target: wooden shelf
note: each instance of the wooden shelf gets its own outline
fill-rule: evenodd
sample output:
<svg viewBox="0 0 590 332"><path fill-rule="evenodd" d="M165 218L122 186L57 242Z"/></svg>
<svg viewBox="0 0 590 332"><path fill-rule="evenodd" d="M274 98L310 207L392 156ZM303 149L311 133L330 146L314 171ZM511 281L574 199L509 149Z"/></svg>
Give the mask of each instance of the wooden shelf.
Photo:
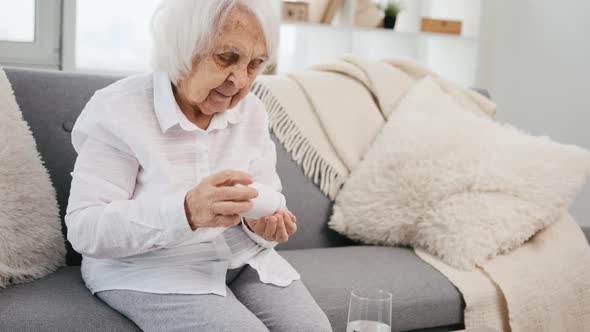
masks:
<svg viewBox="0 0 590 332"><path fill-rule="evenodd" d="M444 39L459 40L469 42L478 42L478 38L475 36L468 36L448 34L440 33L436 33L416 31L403 31L381 28L374 28L354 27L354 31L357 31L370 33L393 34L404 37L425 38L439 38Z"/></svg>
<svg viewBox="0 0 590 332"><path fill-rule="evenodd" d="M287 27L293 27L297 29L302 29L311 30L315 29L332 30L339 32L348 31L355 33L355 32L380 34L386 36L394 35L396 36L408 38L426 38L455 40L476 43L479 39L475 36L466 36L449 34L412 31L403 31L381 28L375 28L355 27L338 25L328 24L297 22L282 22L281 25Z"/></svg>
<svg viewBox="0 0 590 332"><path fill-rule="evenodd" d="M405 57L417 60L447 78L466 86L475 84L480 50L480 19L483 0L416 0L408 1L404 10L398 19L396 30L381 28L366 28L355 25L356 0L345 0L341 11L332 24L297 22L282 22L281 27L282 33L280 70L287 72L306 68L314 64L336 58L344 54L354 54L376 60L394 57ZM455 35L420 31L422 17L447 18L461 20L463 24L463 35Z"/></svg>

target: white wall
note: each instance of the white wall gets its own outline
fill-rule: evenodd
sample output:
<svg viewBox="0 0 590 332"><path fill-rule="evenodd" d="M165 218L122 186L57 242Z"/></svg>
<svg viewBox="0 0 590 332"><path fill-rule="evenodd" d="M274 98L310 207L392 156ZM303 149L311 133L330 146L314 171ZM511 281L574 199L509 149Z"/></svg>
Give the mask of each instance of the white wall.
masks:
<svg viewBox="0 0 590 332"><path fill-rule="evenodd" d="M461 35L468 38L461 39L449 38L432 38L427 41L426 51L427 55L424 63L441 75L464 86L474 86L476 82L478 42L478 38L480 30L480 17L483 0L423 0L421 5L422 15L442 19L450 19L461 20L463 23Z"/></svg>
<svg viewBox="0 0 590 332"><path fill-rule="evenodd" d="M498 119L512 123L535 134L549 136L560 142L576 144L590 149L590 20L587 15L590 11L590 0L564 0L560 1L540 0L492 0L483 2L482 45L480 52L480 66L478 74L478 84L488 88L499 107ZM587 185L572 210L579 222L590 226L590 185Z"/></svg>

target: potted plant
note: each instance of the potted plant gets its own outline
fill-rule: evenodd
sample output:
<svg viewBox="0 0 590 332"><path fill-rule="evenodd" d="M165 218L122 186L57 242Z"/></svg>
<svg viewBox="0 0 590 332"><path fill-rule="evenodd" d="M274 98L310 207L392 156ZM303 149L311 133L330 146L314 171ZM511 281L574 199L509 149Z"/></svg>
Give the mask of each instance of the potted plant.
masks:
<svg viewBox="0 0 590 332"><path fill-rule="evenodd" d="M390 1L383 7L384 13L384 28L390 29L394 29L395 28L396 20L398 15L402 9L400 4L396 1Z"/></svg>

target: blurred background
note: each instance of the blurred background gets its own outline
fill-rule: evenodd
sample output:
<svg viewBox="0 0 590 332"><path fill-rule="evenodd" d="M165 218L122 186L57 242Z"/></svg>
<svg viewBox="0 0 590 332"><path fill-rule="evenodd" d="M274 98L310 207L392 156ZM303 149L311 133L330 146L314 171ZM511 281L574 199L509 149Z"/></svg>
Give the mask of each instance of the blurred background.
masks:
<svg viewBox="0 0 590 332"><path fill-rule="evenodd" d="M590 101L588 92L590 73L590 21L587 17L590 12L590 0L410 0L395 2L384 0L325 0L291 1L272 0L282 20L280 57L275 74L302 69L312 64L347 53L352 53L374 59L401 56L414 58L451 80L466 86L475 86L487 89L499 106L498 118L538 135L547 135L558 141L590 148ZM151 16L159 0L0 0L0 64L4 66L20 66L47 69L125 75L149 70L150 41L148 28ZM590 224L590 189L586 189L573 210L581 223Z"/></svg>

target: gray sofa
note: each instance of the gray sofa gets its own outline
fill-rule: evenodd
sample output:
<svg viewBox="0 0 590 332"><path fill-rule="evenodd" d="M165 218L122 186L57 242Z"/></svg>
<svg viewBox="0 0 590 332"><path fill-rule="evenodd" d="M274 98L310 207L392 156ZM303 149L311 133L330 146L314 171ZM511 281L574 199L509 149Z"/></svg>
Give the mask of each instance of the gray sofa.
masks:
<svg viewBox="0 0 590 332"><path fill-rule="evenodd" d="M313 184L290 158L282 146L277 141L278 169L289 205L298 218L299 230L289 242L278 246L280 253L301 273L303 281L330 319L335 331L345 331L349 294L356 287L377 287L393 293L393 330L448 331L462 329L463 301L461 295L443 275L419 259L410 249L366 246L351 241L328 229L327 222L331 212L331 203ZM112 77L17 69L6 69L25 119L32 128L38 147L56 189L62 218L65 214L73 166L76 155L70 143L70 132L78 115L94 92L108 85L118 78ZM67 266L41 280L0 290L0 331L138 331L134 324L104 304L86 289L80 275L80 256L68 245Z"/></svg>

